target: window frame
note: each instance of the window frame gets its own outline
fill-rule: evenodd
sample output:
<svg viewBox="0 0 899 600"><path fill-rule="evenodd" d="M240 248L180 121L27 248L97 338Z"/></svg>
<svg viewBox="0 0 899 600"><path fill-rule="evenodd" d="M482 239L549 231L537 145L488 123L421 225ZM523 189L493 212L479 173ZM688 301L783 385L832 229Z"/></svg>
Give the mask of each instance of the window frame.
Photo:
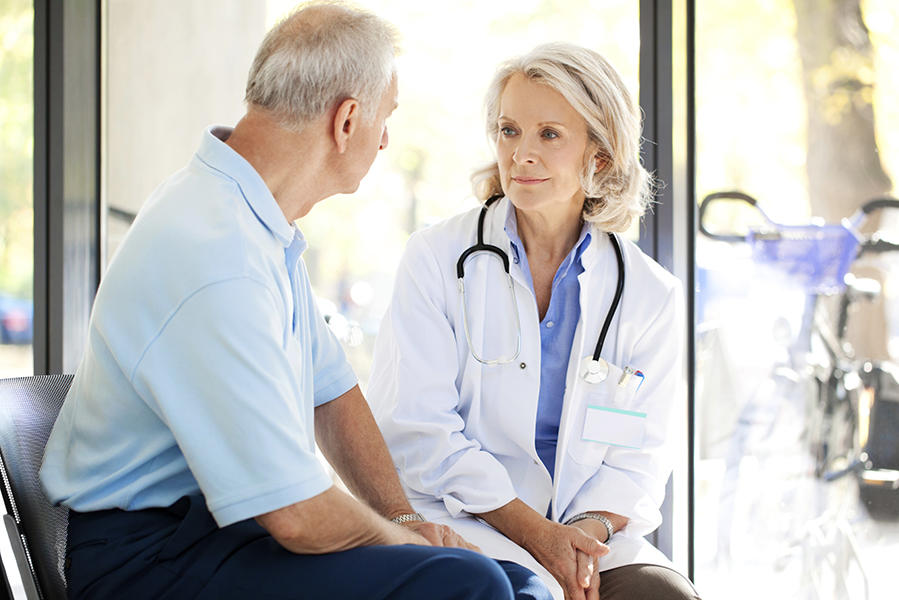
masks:
<svg viewBox="0 0 899 600"><path fill-rule="evenodd" d="M100 0L72 0L61 3L48 0L34 0L34 11L34 374L74 372L86 342L90 311L99 281L100 215Z"/></svg>
<svg viewBox="0 0 899 600"><path fill-rule="evenodd" d="M102 43L104 0L35 1L34 56L34 373L74 373L86 343L90 312L101 274L104 228L101 168L103 86ZM668 484L668 498L663 506L663 525L650 539L692 578L693 571L694 417L694 252L695 218L694 159L694 0L640 0L640 105L644 115L644 165L664 184L659 190L653 209L642 221L639 244L642 249L685 283L688 332L687 336L686 455L677 462L675 476Z"/></svg>
<svg viewBox="0 0 899 600"><path fill-rule="evenodd" d="M686 451L675 460L675 470L667 485L665 502L662 507L663 524L648 538L692 579L694 567L694 516L693 511L695 443L694 393L694 253L695 219L693 97L693 64L694 0L640 0L640 105L644 119L643 162L660 184L651 211L643 218L638 246L682 281L685 295L686 321L686 395L682 406L686 413Z"/></svg>

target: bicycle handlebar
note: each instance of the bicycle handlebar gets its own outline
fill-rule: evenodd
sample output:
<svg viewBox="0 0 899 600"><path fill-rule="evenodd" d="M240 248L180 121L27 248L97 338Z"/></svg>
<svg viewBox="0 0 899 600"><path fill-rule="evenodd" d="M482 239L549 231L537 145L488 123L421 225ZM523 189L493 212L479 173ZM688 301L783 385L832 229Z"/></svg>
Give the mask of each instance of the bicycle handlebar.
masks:
<svg viewBox="0 0 899 600"><path fill-rule="evenodd" d="M711 204L716 201L727 200L735 200L747 203L764 215L758 205L756 199L740 191L728 191L712 193L704 197L699 206L698 224L700 232L711 239L729 242L741 242L746 240L745 235L731 234L717 234L713 233L706 228L704 222L704 218L706 211ZM899 206L899 200L896 205Z"/></svg>
<svg viewBox="0 0 899 600"><path fill-rule="evenodd" d="M872 199L864 203L849 220L853 227L859 227L864 220L873 212L886 209L899 209L899 199L888 197L881 197ZM858 253L858 257L868 253L877 254L899 251L899 244L883 239L879 232L875 232L862 241Z"/></svg>
<svg viewBox="0 0 899 600"><path fill-rule="evenodd" d="M892 208L899 208L899 199L887 197L875 198L864 203L859 210L863 212L866 215L877 210Z"/></svg>
<svg viewBox="0 0 899 600"><path fill-rule="evenodd" d="M859 257L863 254L870 253L879 254L889 252L899 251L899 244L894 243L880 238L878 234L875 233L868 239L863 242L859 251Z"/></svg>
<svg viewBox="0 0 899 600"><path fill-rule="evenodd" d="M731 190L732 191L714 192L704 197L699 206L698 225L700 232L711 239L728 242L744 242L747 236L734 233L714 233L708 230L704 222L708 208L713 202L728 201L744 202L759 212L764 219L776 227L770 220L758 204L757 200L751 196L742 192ZM849 220L853 227L857 227L873 212L886 209L899 209L899 199L888 197L882 197L869 200L863 204ZM882 239L875 233L870 239L861 243L860 253L880 253L891 252L899 250L899 245Z"/></svg>

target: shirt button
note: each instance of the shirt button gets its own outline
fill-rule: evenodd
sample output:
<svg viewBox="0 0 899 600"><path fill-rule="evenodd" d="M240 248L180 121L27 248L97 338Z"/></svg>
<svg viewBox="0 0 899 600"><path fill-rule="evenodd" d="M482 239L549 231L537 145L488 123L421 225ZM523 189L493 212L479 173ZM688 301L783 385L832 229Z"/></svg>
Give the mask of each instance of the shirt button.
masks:
<svg viewBox="0 0 899 600"><path fill-rule="evenodd" d="M549 321L546 323L546 327L548 328L552 328L554 326L554 322L553 321Z"/></svg>
<svg viewBox="0 0 899 600"><path fill-rule="evenodd" d="M519 366L520 366L521 369L525 369L526 368L526 364L525 362L521 362Z"/></svg>

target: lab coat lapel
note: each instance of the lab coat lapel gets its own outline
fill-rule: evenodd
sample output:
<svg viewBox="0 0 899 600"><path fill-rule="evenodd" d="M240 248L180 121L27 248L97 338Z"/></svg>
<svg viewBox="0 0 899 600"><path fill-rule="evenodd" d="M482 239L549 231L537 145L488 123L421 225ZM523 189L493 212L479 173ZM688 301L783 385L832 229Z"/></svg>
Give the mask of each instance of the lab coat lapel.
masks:
<svg viewBox="0 0 899 600"><path fill-rule="evenodd" d="M538 461L534 440L539 391L540 351L539 326L535 299L522 274L520 265L514 263L510 240L504 229L508 200L502 199L488 211L484 229L484 241L503 250L509 257L521 332L521 350L517 359L509 364L489 366L481 365L469 356L469 367L481 371L479 396L485 404L480 407L485 421L504 430L490 432L490 438L499 446L510 442ZM510 295L506 276L499 259L492 256L486 259L483 255L470 258L466 263L466 287L471 317L473 345L484 348L483 359L509 355L514 349L517 332L514 328L515 321L509 311ZM490 402L493 396L502 397L500 402Z"/></svg>
<svg viewBox="0 0 899 600"><path fill-rule="evenodd" d="M563 481L564 485L554 484L553 518L562 514L584 482L572 479L574 471L567 469L569 460L567 454L568 447L573 437L579 435L579 424L574 422L574 406L584 391L585 382L580 376L580 365L585 356L593 354L599 334L613 296L617 272L610 268L613 261L608 260L607 254L613 253L607 234L593 228L591 242L580 258L584 269L578 278L580 289L580 317L576 330L569 361L566 379L566 388L560 424L555 471L557 475L556 482ZM615 337L615 322L608 332L602 355L607 360L611 360L612 341Z"/></svg>
<svg viewBox="0 0 899 600"><path fill-rule="evenodd" d="M506 198L501 198L489 212L489 221L485 225L485 242L496 246L506 252L510 260L510 274L521 290L516 289L516 294L525 294L533 300L534 312L536 316L536 302L530 289L520 264L513 263L514 253L511 240L505 230L508 211L513 210L510 201Z"/></svg>

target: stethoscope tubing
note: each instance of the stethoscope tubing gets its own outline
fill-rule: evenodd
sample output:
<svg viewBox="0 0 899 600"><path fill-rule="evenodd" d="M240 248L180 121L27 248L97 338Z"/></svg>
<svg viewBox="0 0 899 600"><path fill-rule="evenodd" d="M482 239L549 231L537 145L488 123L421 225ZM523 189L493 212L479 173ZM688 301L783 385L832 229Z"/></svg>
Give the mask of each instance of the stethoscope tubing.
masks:
<svg viewBox="0 0 899 600"><path fill-rule="evenodd" d="M612 321L617 311L623 292L625 280L625 271L623 257L620 243L614 233L608 232L609 238L613 246L616 255L618 270L618 274L616 290L609 312L607 314L596 345L593 356L593 361L599 361L605 340Z"/></svg>
<svg viewBox="0 0 899 600"><path fill-rule="evenodd" d="M457 275L462 304L464 330L470 351L475 360L486 365L506 364L517 359L521 349L521 329L513 280L510 273L510 261L507 253L497 246L484 243L483 230L487 211L502 195L495 195L487 199L479 214L477 229L477 242L462 252L457 262ZM472 344L464 285L464 265L469 256L479 252L485 252L495 255L501 259L513 300L513 309L518 335L516 350L512 356L495 359L485 359L476 353ZM593 355L593 361L599 361L607 334L620 303L625 283L625 270L622 252L619 241L614 233L607 232L616 255L618 274L616 289L614 297L601 329Z"/></svg>

